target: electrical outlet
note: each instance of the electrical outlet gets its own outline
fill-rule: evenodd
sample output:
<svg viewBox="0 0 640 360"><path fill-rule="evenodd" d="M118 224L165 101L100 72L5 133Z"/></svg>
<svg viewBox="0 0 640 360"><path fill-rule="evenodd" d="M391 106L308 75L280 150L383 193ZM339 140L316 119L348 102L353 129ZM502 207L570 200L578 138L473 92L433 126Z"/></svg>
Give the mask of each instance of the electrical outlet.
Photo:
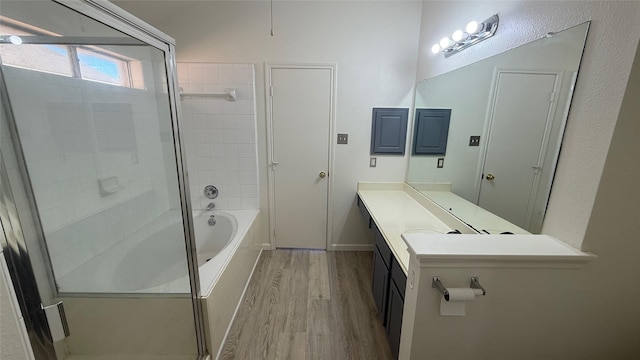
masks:
<svg viewBox="0 0 640 360"><path fill-rule="evenodd" d="M470 146L479 146L480 138L480 136L470 136L469 145Z"/></svg>
<svg viewBox="0 0 640 360"><path fill-rule="evenodd" d="M444 162L444 158L438 158L437 161L437 168L443 168Z"/></svg>
<svg viewBox="0 0 640 360"><path fill-rule="evenodd" d="M377 162L377 158L375 157L371 157L370 160L370 165L368 166L372 167L376 167Z"/></svg>
<svg viewBox="0 0 640 360"><path fill-rule="evenodd" d="M338 134L337 143L338 144L347 144L348 142L348 134Z"/></svg>

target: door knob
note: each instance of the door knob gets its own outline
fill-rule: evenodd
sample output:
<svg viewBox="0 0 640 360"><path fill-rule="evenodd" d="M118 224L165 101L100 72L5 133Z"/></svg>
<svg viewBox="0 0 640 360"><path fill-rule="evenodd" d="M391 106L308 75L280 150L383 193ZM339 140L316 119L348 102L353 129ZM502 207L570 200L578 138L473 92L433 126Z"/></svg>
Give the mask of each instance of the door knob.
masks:
<svg viewBox="0 0 640 360"><path fill-rule="evenodd" d="M319 174L320 179L321 178L325 178L326 177L326 173L323 171L322 170Z"/></svg>
<svg viewBox="0 0 640 360"><path fill-rule="evenodd" d="M492 174L487 174L486 177L487 180L491 181L495 179L495 176Z"/></svg>

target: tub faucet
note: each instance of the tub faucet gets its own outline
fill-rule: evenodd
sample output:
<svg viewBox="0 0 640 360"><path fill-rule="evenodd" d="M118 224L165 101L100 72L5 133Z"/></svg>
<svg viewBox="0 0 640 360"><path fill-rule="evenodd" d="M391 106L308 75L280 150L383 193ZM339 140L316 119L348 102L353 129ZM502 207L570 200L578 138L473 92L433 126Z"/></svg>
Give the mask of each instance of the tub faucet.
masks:
<svg viewBox="0 0 640 360"><path fill-rule="evenodd" d="M212 202L208 204L206 208L206 211L209 211L215 208L215 204Z"/></svg>

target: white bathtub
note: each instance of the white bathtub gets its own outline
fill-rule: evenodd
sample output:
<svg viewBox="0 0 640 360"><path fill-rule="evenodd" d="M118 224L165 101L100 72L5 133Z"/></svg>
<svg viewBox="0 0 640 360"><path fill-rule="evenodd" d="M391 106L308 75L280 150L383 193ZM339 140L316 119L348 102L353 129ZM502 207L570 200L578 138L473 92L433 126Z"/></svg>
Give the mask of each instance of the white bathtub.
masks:
<svg viewBox="0 0 640 360"><path fill-rule="evenodd" d="M247 233L251 225L258 214L258 210L238 210L226 211L220 211L206 212L200 215L199 212L194 211L194 227L198 257L201 294L208 294L216 283L227 264ZM212 226L208 226L208 220L211 214L215 215L216 225Z"/></svg>
<svg viewBox="0 0 640 360"><path fill-rule="evenodd" d="M185 294L190 293L184 243L175 240L182 237L183 232L179 214L174 212L166 214L132 236L125 242L106 250L83 264L57 281L62 285L74 283L74 288L82 289L79 293L166 293ZM259 210L235 210L233 211L214 211L210 212L194 211L194 228L198 258L201 294L207 294L211 290L233 254L246 234ZM215 216L216 224L210 227L207 222L211 214Z"/></svg>

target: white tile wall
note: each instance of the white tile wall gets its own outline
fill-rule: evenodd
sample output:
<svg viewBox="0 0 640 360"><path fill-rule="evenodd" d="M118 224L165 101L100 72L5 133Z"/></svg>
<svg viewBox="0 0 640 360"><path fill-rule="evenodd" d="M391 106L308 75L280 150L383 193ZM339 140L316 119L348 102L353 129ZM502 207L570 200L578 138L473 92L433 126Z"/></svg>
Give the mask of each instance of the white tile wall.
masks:
<svg viewBox="0 0 640 360"><path fill-rule="evenodd" d="M204 197L203 188L210 183L219 189L219 197L213 201L218 209L259 209L257 173L256 116L254 64L194 63L177 63L179 83L184 92L221 92L228 88L235 88L237 92L237 101L230 101L224 97L186 98L182 101L183 125L192 202L194 209L204 209L211 200Z"/></svg>

